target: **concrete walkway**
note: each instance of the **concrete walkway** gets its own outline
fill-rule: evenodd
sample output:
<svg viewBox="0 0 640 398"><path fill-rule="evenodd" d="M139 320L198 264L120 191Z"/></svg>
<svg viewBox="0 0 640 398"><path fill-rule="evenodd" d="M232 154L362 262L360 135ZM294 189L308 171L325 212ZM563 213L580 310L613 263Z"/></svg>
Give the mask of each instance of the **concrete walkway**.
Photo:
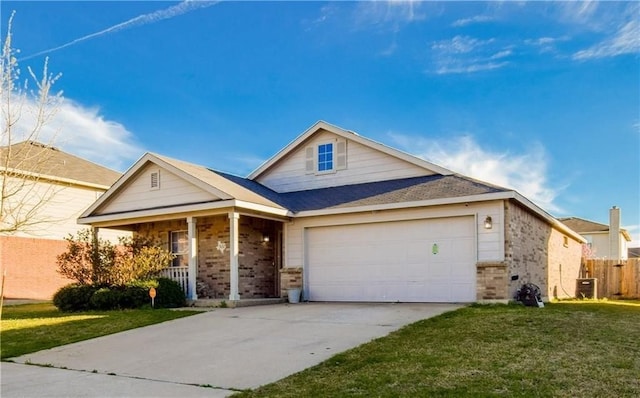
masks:
<svg viewBox="0 0 640 398"><path fill-rule="evenodd" d="M275 305L229 309L219 309L193 316L39 352L14 358L14 362L46 365L67 370L27 366L30 372L63 372L59 377L68 385L78 386L84 383L92 385L91 389L56 390L54 382L42 383L42 390L20 390L20 384L26 388L34 383L25 380L42 380L41 376L21 379L25 365L2 364L2 396L162 396L151 391L151 386L143 383L151 383L164 392L169 387L194 389L193 394L177 392L172 396L226 396L233 390L253 388L275 381L319 363L335 354L385 335L407 324L459 308L459 305L441 304L375 304L305 303L293 305ZM127 380L140 391L133 389L122 394L117 390L119 383L127 384Z"/></svg>

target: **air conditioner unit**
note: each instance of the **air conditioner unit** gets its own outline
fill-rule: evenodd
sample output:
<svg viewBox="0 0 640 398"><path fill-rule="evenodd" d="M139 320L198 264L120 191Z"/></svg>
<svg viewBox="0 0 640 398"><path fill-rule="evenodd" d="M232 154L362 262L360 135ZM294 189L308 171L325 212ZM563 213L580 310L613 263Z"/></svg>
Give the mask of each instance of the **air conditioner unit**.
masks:
<svg viewBox="0 0 640 398"><path fill-rule="evenodd" d="M577 299L597 299L597 278L577 278L576 294Z"/></svg>

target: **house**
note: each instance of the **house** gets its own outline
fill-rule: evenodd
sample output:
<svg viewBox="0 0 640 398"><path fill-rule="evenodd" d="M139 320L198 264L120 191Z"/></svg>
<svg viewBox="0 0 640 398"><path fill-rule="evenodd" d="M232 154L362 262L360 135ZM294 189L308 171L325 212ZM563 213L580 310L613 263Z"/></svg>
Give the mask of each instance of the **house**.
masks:
<svg viewBox="0 0 640 398"><path fill-rule="evenodd" d="M2 167L0 171L0 182L4 188L2 198L2 221L0 225L0 271L4 276L3 296L11 298L50 299L57 289L71 282L57 273L56 256L64 252L68 245L63 238L85 227L77 224L77 217L115 182L122 174L49 146L33 141L26 141L0 148ZM104 238L114 238L118 231L105 234Z"/></svg>
<svg viewBox="0 0 640 398"><path fill-rule="evenodd" d="M621 228L621 211L618 207L614 206L609 210L609 225L599 223L576 217L560 218L559 220L573 230L577 232L586 239L590 257L617 260L624 260L628 258L627 242L631 242L631 237L627 230Z"/></svg>
<svg viewBox="0 0 640 398"><path fill-rule="evenodd" d="M151 153L145 154L102 196L82 214L78 222L97 228L119 228L160 239L177 257L166 274L185 284L190 299L206 297L233 300L284 296L288 288L302 288L304 299L313 301L442 302L508 301L522 283L532 282L540 286L545 298L574 296L575 278L579 277L582 237L515 191L475 180L320 120L245 178Z"/></svg>

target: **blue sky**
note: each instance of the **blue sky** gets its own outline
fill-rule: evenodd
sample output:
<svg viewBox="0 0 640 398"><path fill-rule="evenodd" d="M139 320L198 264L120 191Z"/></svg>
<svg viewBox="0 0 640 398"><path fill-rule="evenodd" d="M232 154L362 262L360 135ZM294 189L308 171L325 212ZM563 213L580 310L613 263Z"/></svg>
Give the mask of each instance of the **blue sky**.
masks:
<svg viewBox="0 0 640 398"><path fill-rule="evenodd" d="M203 2L2 1L0 5L3 39L11 10L17 11L13 21L14 46L20 49L20 66L40 70L46 56L51 71L63 73L55 88L64 91L65 102L47 131L58 131L56 146L123 172L147 150L241 175L248 174L317 120L323 120L470 176L518 190L555 216L577 216L608 224L608 210L613 204L622 208L623 223L640 246L640 4L636 2Z"/></svg>

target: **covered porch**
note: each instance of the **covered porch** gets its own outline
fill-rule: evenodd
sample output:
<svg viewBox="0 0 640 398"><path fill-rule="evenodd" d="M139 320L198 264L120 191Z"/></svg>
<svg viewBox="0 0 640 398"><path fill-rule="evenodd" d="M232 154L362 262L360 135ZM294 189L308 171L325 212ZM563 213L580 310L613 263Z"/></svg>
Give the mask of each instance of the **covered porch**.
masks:
<svg viewBox="0 0 640 398"><path fill-rule="evenodd" d="M134 235L144 236L158 242L175 256L172 265L162 270L162 275L179 283L185 292L187 299L213 305L222 301L232 305L241 300L276 299L281 298L280 273L282 266L284 220L269 216L235 211L227 211L222 213L196 214L170 217L164 216L118 226L132 231Z"/></svg>

